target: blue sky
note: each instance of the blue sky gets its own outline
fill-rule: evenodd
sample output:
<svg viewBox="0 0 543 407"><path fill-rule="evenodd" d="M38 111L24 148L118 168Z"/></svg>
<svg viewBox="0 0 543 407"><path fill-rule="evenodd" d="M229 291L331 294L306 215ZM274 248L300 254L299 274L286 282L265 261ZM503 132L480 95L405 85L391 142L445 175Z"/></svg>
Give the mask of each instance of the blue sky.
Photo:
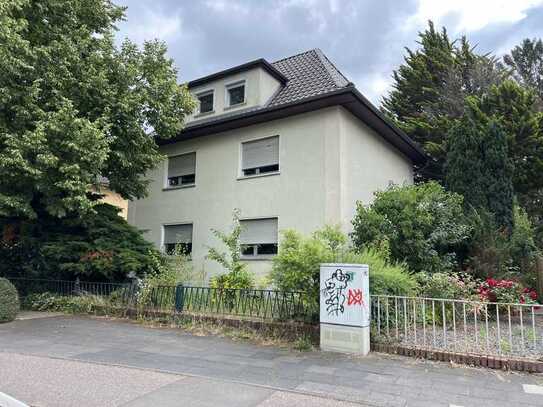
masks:
<svg viewBox="0 0 543 407"><path fill-rule="evenodd" d="M127 20L119 25L118 40L127 37L139 43L149 39L159 38L168 44L169 54L179 70L179 81L186 81L261 57L272 61L316 47L320 48L357 87L377 105L390 86L392 72L403 61L404 47L416 48L417 32L425 29L428 19L432 19L437 26L446 26L452 39L464 34L483 52L491 52L501 56L524 38L543 37L543 0L352 0L112 0L117 4L127 6Z"/></svg>

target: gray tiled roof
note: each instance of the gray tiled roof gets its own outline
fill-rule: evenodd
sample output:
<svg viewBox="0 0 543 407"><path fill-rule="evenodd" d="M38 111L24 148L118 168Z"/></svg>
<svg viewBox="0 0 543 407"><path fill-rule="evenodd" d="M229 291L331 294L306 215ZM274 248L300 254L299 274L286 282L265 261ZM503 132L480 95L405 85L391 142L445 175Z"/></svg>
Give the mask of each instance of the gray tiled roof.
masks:
<svg viewBox="0 0 543 407"><path fill-rule="evenodd" d="M286 104L303 100L307 98L325 94L345 87L351 83L345 77L327 58L320 49L314 49L273 62L271 65L287 78L286 84L269 101L265 106L254 106L238 110L232 112L192 121L186 124L186 128L195 127L204 124L208 124L231 117L235 117L253 112L257 112L268 107L276 107Z"/></svg>
<svg viewBox="0 0 543 407"><path fill-rule="evenodd" d="M267 106L277 106L282 104L294 102L305 98L319 95L334 91L349 85L349 82L343 75L327 58L320 49L314 49L309 51L280 60L272 63L274 67L287 77L288 82L270 102Z"/></svg>

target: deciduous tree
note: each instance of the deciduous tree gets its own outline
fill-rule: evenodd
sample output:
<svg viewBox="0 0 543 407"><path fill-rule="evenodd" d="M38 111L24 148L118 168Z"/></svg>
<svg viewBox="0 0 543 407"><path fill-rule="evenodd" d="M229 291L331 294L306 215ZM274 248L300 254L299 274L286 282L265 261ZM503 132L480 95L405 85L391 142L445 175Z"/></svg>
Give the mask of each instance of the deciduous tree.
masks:
<svg viewBox="0 0 543 407"><path fill-rule="evenodd" d="M97 202L87 195L88 187L98 182L100 176L108 178L110 187L126 198L142 198L146 192L144 174L162 160L155 138L170 138L182 129L185 115L191 111L193 103L186 88L178 86L176 68L166 54L166 46L158 41L146 42L141 50L128 40L117 48L114 39L115 24L122 20L124 9L114 5L108 0L77 0L69 1L47 0L0 0L0 216L19 219L36 218L43 207L46 214L58 217L90 213Z"/></svg>

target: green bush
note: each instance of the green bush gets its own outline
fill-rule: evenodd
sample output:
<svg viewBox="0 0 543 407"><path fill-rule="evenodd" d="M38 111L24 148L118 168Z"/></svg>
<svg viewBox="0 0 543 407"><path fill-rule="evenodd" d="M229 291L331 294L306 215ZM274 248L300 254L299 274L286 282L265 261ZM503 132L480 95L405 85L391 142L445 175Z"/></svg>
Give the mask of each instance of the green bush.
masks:
<svg viewBox="0 0 543 407"><path fill-rule="evenodd" d="M26 297L23 305L27 309L38 311L44 311L61 312L75 314L80 314L93 313L99 309L104 310L109 304L107 300L101 297L92 295L72 296L61 296L46 292L45 293L33 294Z"/></svg>
<svg viewBox="0 0 543 407"><path fill-rule="evenodd" d="M481 300L478 294L478 288L481 281L474 279L471 275L464 273L436 273L432 274L424 273L419 273L415 275L420 288L420 295L424 297L431 298L456 299L479 301Z"/></svg>
<svg viewBox="0 0 543 407"><path fill-rule="evenodd" d="M129 274L142 276L151 271L154 264L153 254L158 253L154 246L144 239L141 232L126 222L118 213L119 209L107 204L99 204L94 207L95 212L82 217L69 216L60 219L43 214L39 220L28 220L14 225L12 221L0 218L0 228L13 230L9 240L0 243L0 256L4 261L0 262L0 276L17 275L38 278L73 280L78 277L90 281L124 281Z"/></svg>
<svg viewBox="0 0 543 407"><path fill-rule="evenodd" d="M341 256L341 262L349 263L368 264L369 268L370 293L374 295L387 295L410 296L415 296L418 291L418 284L414 276L409 273L406 266L400 263L390 263L387 259L387 255L374 249L364 249L361 253L347 252Z"/></svg>
<svg viewBox="0 0 543 407"><path fill-rule="evenodd" d="M540 252L535 241L535 231L526 213L522 208L515 206L513 210L513 224L511 232L497 226L492 215L484 210L472 210L468 219L472 225L473 233L470 244L468 257L466 264L471 273L483 279L490 278L514 279L519 280L525 285L531 287L537 286L535 267L536 259Z"/></svg>
<svg viewBox="0 0 543 407"><path fill-rule="evenodd" d="M11 282L4 278L0 278L0 322L8 322L14 320L20 308L19 299L18 293L15 287Z"/></svg>
<svg viewBox="0 0 543 407"><path fill-rule="evenodd" d="M447 192L437 182L409 186L393 186L385 191L377 192L373 203L367 207L358 202L356 215L353 221L354 230L352 234L353 244L360 250L371 247L379 247L385 244L389 246L391 260L398 262L405 262L412 272L426 271L431 273L452 270L460 260L457 253L461 251L470 235L470 228L464 220L461 195Z"/></svg>
<svg viewBox="0 0 543 407"><path fill-rule="evenodd" d="M283 232L279 253L273 260L273 266L270 275L271 280L276 288L286 291L302 291L307 294L305 300L312 311L317 312L318 306L320 267L320 263L353 263L368 264L370 271L370 290L372 294L413 295L417 292L417 282L407 271L406 267L401 263L393 264L388 261L388 252L384 249L378 250L374 248L355 252L347 246L347 237L340 232L338 227L328 226L309 237L305 237L293 230L287 230Z"/></svg>

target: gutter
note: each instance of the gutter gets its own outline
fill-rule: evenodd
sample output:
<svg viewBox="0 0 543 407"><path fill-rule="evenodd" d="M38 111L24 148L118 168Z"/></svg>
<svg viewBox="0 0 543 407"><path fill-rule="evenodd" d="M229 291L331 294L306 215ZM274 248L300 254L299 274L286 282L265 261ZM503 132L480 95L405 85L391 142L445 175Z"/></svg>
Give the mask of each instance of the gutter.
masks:
<svg viewBox="0 0 543 407"><path fill-rule="evenodd" d="M168 139L157 139L157 144L164 145L201 136L217 133L298 114L336 105L342 105L347 109L411 159L415 164L423 164L428 158L422 148L397 127L387 118L367 99L358 91L351 82L348 86L333 91L280 105L276 106L270 106L225 117L220 117L214 120L187 126L175 137Z"/></svg>

